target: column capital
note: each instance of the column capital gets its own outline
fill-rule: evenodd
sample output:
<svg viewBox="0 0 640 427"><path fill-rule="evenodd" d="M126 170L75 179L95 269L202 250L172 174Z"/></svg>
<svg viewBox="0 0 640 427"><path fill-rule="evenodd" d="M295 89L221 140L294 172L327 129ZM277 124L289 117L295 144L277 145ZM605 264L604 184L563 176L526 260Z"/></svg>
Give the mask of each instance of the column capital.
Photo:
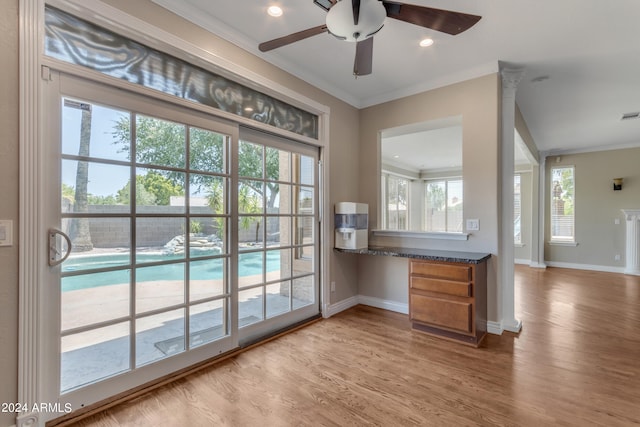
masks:
<svg viewBox="0 0 640 427"><path fill-rule="evenodd" d="M502 86L504 90L510 90L515 91L524 74L525 68L502 68L500 71L501 76Z"/></svg>

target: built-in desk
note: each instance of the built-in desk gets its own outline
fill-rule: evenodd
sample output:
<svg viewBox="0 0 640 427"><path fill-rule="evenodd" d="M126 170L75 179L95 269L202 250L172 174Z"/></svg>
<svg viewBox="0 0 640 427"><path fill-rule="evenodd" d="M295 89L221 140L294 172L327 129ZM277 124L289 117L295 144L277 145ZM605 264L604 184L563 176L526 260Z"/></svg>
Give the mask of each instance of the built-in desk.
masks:
<svg viewBox="0 0 640 427"><path fill-rule="evenodd" d="M388 247L370 247L366 249L351 250L347 249L334 249L340 252L384 256L404 257L409 259L409 275L408 279L409 297L409 317L415 330L478 347L487 334L487 261L492 255L483 253Z"/></svg>

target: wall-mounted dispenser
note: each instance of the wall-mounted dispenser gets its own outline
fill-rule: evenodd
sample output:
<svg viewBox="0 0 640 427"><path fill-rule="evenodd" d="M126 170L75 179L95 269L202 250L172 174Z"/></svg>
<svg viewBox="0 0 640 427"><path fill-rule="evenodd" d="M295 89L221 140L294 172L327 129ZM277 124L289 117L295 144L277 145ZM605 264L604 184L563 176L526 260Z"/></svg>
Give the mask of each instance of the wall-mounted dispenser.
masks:
<svg viewBox="0 0 640 427"><path fill-rule="evenodd" d="M343 249L364 249L368 247L368 204L349 202L340 202L335 204L335 247Z"/></svg>

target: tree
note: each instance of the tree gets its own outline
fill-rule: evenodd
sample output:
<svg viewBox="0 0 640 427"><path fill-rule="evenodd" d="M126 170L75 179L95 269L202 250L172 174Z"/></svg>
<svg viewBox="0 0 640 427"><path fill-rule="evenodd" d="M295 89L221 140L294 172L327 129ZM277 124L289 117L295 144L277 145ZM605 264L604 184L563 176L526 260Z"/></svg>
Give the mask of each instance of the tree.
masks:
<svg viewBox="0 0 640 427"><path fill-rule="evenodd" d="M154 195L145 189L142 183L138 180L136 180L136 205L147 206L156 205L156 199ZM117 192L116 198L117 204L129 205L131 200L130 179L125 186Z"/></svg>
<svg viewBox="0 0 640 427"><path fill-rule="evenodd" d="M154 171L150 171L143 175L139 175L135 178L144 188L148 192L154 196L156 205L169 206L171 196L184 196L184 190L182 186L175 184L170 180L159 173Z"/></svg>
<svg viewBox="0 0 640 427"><path fill-rule="evenodd" d="M138 115L136 119L136 139L132 142L131 127L128 118L122 118L115 124L113 134L121 152L131 153L131 145L135 144L136 161L144 164L182 168L186 168L186 136L189 131L189 166L192 171L215 172L223 174L225 161L225 136L215 132L155 118ZM239 148L239 159L238 172L241 177L263 177L263 146L242 141ZM265 148L266 178L278 181L280 168L279 159L279 149ZM175 185L183 186L184 173L158 169L157 173L167 178ZM277 183L267 182L267 207L273 207L277 198L279 187ZM197 190L204 188L209 189L210 183L205 175L192 174L191 184L198 186ZM265 191L261 185L254 185L248 182L254 191L265 198Z"/></svg>
<svg viewBox="0 0 640 427"><path fill-rule="evenodd" d="M77 164L75 194L75 204L74 209L75 213L80 213L84 214L88 213L88 183L89 163L80 159ZM93 245L91 239L89 221L87 217L75 218L75 227L72 247L74 251L89 251L93 249ZM79 151L78 155L86 157L90 155L91 126L92 114L90 105L84 104L89 108L82 108L81 125Z"/></svg>

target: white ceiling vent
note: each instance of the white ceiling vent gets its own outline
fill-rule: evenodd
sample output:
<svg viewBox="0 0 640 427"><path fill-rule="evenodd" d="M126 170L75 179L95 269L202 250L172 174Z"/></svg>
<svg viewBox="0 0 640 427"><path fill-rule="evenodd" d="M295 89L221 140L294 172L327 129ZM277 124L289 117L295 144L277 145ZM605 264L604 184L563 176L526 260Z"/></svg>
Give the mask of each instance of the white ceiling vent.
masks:
<svg viewBox="0 0 640 427"><path fill-rule="evenodd" d="M640 112L633 112L629 113L624 113L621 119L622 121L627 120L636 119L640 118Z"/></svg>

